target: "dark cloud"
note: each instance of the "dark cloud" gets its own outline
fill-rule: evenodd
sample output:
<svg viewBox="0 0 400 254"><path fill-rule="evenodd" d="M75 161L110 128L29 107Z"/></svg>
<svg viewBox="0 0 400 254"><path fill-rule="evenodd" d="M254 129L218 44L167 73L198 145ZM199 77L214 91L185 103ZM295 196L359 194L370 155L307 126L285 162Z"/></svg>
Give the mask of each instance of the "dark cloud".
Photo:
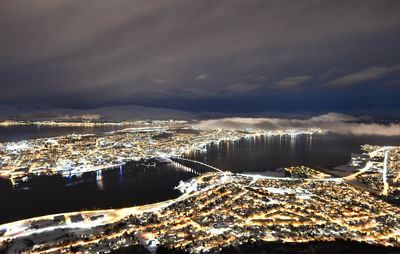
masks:
<svg viewBox="0 0 400 254"><path fill-rule="evenodd" d="M400 2L395 0L333 1L308 0L304 1L264 1L260 0L214 1L157 0L153 1L138 0L94 1L64 0L57 1L47 0L39 1L15 0L0 2L0 100L3 105L14 105L21 103L28 105L42 104L51 108L66 107L82 108L110 105L136 104L146 106L192 110L221 110L221 105L235 104L243 110L253 110L252 102L256 103L258 111L271 110L281 101L292 104L292 108L327 108L331 110L341 110L334 102L341 99L342 93L331 91L340 84L351 84L367 80L378 82L365 88L362 94L346 86L341 87L354 104L345 107L350 108L359 105L361 101L368 101L370 107L396 107L377 83L400 79L399 74L392 69L399 65L400 25ZM222 110L238 111L233 107ZM377 100L370 100L378 95ZM286 89L269 89L273 87Z"/></svg>

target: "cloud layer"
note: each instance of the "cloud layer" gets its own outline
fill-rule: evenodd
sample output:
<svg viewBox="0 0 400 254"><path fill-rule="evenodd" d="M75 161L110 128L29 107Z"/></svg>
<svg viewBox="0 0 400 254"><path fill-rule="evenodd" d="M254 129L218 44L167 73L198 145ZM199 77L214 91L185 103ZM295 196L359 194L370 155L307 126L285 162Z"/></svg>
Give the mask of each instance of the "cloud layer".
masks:
<svg viewBox="0 0 400 254"><path fill-rule="evenodd" d="M120 106L109 106L90 109L75 109L61 108L50 110L40 110L24 112L17 112L17 110L9 111L9 114L0 111L0 120L32 120L36 121L47 120L110 120L116 121L133 120L141 120L154 119L158 120L175 119L181 120L182 119L188 120L193 119L194 115L188 112L183 111L160 108L145 107L132 105L124 105Z"/></svg>
<svg viewBox="0 0 400 254"><path fill-rule="evenodd" d="M288 77L273 83L272 86L272 87L277 88L286 88L296 86L301 84L307 81L311 80L311 76L298 76L294 77Z"/></svg>
<svg viewBox="0 0 400 254"><path fill-rule="evenodd" d="M394 72L399 72L400 70L400 65L394 65L396 66L392 66L386 67L388 66L378 67L371 67L355 72L356 73L351 73L327 83L327 85L346 85L357 84L363 82L365 82L378 79L390 74Z"/></svg>
<svg viewBox="0 0 400 254"><path fill-rule="evenodd" d="M290 129L319 128L336 133L342 134L361 135L371 135L394 136L400 135L400 124L390 124L388 125L372 123L360 123L358 118L348 115L333 113L328 113L328 114L317 116L306 120L277 118L230 118L216 119L200 121L197 125L198 128L203 129L213 129L217 128L228 129L243 129L248 128L268 130Z"/></svg>
<svg viewBox="0 0 400 254"><path fill-rule="evenodd" d="M315 108L326 107L322 110L335 110L339 107L335 102L345 94L353 104L342 104L347 108L355 107L367 99L371 107L398 107L389 103L392 94L380 89L380 82L392 75L393 80L399 80L400 38L399 1L393 0L336 1L320 0L290 1L238 0L233 2L228 0L212 1L159 0L151 1L139 0L91 1L69 0L43 0L39 1L15 0L0 2L0 102L6 106L19 104L30 105L40 104L50 108L68 107L79 108L132 104L144 106L190 110L222 111L249 111L256 107L261 111L273 109L282 100L288 108ZM374 79L377 83L365 88L361 96L357 90L345 85L357 83ZM348 90L332 92L332 87L339 85ZM392 86L392 90L399 92L399 86ZM332 86L321 86L327 83Z"/></svg>

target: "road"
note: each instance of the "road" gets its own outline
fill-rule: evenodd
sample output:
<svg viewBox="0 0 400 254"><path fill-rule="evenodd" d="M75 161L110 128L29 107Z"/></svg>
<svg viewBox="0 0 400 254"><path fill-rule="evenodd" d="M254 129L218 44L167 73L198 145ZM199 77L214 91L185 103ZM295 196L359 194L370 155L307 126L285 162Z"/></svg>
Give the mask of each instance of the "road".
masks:
<svg viewBox="0 0 400 254"><path fill-rule="evenodd" d="M382 195L387 195L389 187L387 180L387 172L388 156L389 148L387 148L386 152L385 150L384 161L382 177L383 184L384 188L383 187Z"/></svg>

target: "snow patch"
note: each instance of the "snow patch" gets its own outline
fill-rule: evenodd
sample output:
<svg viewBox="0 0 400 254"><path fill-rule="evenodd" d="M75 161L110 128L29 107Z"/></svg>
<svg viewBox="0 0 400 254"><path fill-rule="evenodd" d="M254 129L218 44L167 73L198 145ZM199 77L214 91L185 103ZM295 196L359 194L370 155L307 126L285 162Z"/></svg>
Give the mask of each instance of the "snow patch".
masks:
<svg viewBox="0 0 400 254"><path fill-rule="evenodd" d="M281 188L269 187L265 188L268 190L266 191L277 194L283 194L281 195L289 193L287 190Z"/></svg>
<svg viewBox="0 0 400 254"><path fill-rule="evenodd" d="M182 193L191 193L197 191L198 191L198 187L197 183L193 181L193 180L189 182L185 182L181 180L179 183L179 185L174 188L178 190Z"/></svg>
<svg viewBox="0 0 400 254"><path fill-rule="evenodd" d="M225 183L229 180L229 176L224 174L220 179L221 184Z"/></svg>
<svg viewBox="0 0 400 254"><path fill-rule="evenodd" d="M15 151L27 149L30 147L28 143L24 142L20 142L18 143L13 143L9 144L4 148L7 150L13 150Z"/></svg>
<svg viewBox="0 0 400 254"><path fill-rule="evenodd" d="M229 228L212 228L208 230L207 229L207 233L212 234L217 234L215 235L223 234L224 232L229 230Z"/></svg>
<svg viewBox="0 0 400 254"><path fill-rule="evenodd" d="M156 239L152 239L154 240L150 240L147 242L148 248L148 250L151 252L155 252L157 250L158 246L158 240Z"/></svg>
<svg viewBox="0 0 400 254"><path fill-rule="evenodd" d="M310 199L311 197L311 196L306 194L303 194L295 196L300 199Z"/></svg>

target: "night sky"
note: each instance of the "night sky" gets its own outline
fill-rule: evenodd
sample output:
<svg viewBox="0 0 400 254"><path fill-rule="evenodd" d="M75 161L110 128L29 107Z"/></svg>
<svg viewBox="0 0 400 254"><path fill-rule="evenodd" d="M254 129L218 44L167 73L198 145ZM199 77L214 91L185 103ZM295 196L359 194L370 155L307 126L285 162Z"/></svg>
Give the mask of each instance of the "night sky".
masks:
<svg viewBox="0 0 400 254"><path fill-rule="evenodd" d="M216 112L238 114L257 112L334 112L371 114L382 112L400 114L400 1L370 0L350 1L269 1L239 0L231 1L217 0L213 1L163 0L157 1L109 0L84 1L80 0L0 1L0 113L66 108L79 109L133 105L196 112Z"/></svg>

